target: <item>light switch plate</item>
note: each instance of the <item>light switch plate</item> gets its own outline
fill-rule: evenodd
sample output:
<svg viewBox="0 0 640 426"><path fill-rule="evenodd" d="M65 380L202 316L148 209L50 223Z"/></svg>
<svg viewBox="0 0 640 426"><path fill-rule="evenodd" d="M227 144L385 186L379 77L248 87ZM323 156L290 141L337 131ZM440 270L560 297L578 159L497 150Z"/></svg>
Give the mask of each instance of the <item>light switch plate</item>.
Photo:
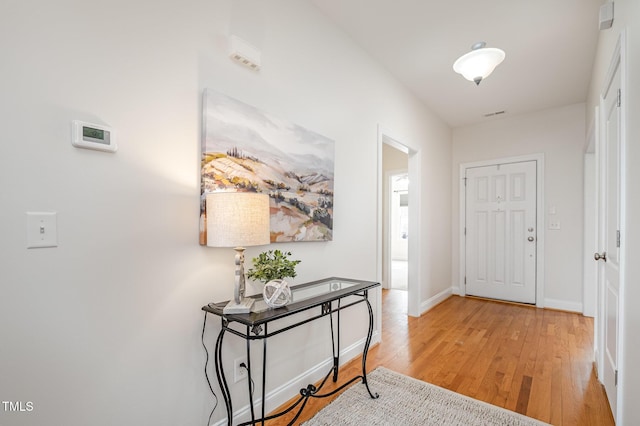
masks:
<svg viewBox="0 0 640 426"><path fill-rule="evenodd" d="M549 229L552 230L559 230L561 229L560 222L556 221L550 221L549 224Z"/></svg>
<svg viewBox="0 0 640 426"><path fill-rule="evenodd" d="M57 216L56 212L27 212L27 248L57 247Z"/></svg>

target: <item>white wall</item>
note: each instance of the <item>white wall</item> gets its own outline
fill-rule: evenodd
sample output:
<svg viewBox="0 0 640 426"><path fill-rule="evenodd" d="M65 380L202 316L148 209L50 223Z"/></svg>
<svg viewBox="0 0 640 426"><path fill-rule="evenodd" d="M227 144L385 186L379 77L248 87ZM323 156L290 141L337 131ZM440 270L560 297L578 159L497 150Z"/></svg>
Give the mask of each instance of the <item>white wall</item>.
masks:
<svg viewBox="0 0 640 426"><path fill-rule="evenodd" d="M0 106L2 209L0 213L0 401L33 401L32 413L0 413L0 423L16 425L153 425L204 424L213 403L203 376L204 353L200 341L204 304L232 297L233 251L198 246L199 149L201 128L201 96L204 88L213 88L336 140L334 242L280 245L302 261L296 283L333 275L376 280L377 202L377 126L382 125L406 136L418 149L423 165L421 197L439 206L436 212L426 208L419 234L423 248L422 297L426 299L451 283L449 258L451 134L447 127L305 1L275 0L268 3L235 0L141 1L57 0L4 1L0 18L0 49L3 53ZM323 351L329 335L323 323L296 331L273 346L269 377L272 389L329 357ZM70 122L73 118L107 124L118 130L120 150L114 154L80 150L70 145ZM57 211L59 248L26 250L26 211ZM226 42L231 30L262 49L262 70L256 74L228 60ZM355 310L344 318L343 348L363 336L363 313ZM217 320L208 323L208 344L219 328ZM237 341L225 355L240 353L243 347ZM214 413L214 421L225 416L222 403ZM249 248L248 259L264 248Z"/></svg>
<svg viewBox="0 0 640 426"><path fill-rule="evenodd" d="M539 153L544 153L545 174L544 201L546 208L545 218L548 222L550 206L556 208L554 219L561 223L561 230L545 230L545 273L544 306L548 307L578 311L582 310L582 283L583 149L585 138L584 103L489 121L478 125L453 129L452 179L459 180L459 165L464 163ZM459 224L457 220L452 223L452 281L455 288L459 281ZM453 217L459 217L459 204L458 185L454 185L452 203Z"/></svg>
<svg viewBox="0 0 640 426"><path fill-rule="evenodd" d="M614 24L611 29L600 32L599 44L593 71L588 103L588 116L592 119L594 109L597 104L618 37L622 30L626 30L627 39L626 60L626 91L623 96L623 108L627 114L626 135L626 205L623 210L627 221L621 232L621 241L625 259L623 274L626 281L621 297L619 381L618 415L617 420L619 425L631 425L640 424L640 406L637 402L637 396L640 392L640 366L636 363L640 356L640 343L637 338L640 331L640 309L636 308L640 297L640 261L640 191L637 186L640 181L640 125L640 86L639 82L640 70L640 3L636 0L616 0Z"/></svg>

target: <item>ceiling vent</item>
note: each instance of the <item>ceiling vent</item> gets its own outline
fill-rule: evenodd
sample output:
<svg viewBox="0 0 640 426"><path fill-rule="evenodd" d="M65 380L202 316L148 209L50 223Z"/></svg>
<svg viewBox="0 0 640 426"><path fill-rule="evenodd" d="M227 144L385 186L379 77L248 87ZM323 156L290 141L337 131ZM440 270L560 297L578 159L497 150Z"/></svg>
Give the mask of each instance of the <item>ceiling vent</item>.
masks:
<svg viewBox="0 0 640 426"><path fill-rule="evenodd" d="M505 114L506 111L504 110L500 111L498 111L484 114L483 117L487 118L490 117Z"/></svg>
<svg viewBox="0 0 640 426"><path fill-rule="evenodd" d="M231 59L250 69L257 71L260 69L261 61L261 52L255 47L244 40L232 34L229 41L229 55Z"/></svg>

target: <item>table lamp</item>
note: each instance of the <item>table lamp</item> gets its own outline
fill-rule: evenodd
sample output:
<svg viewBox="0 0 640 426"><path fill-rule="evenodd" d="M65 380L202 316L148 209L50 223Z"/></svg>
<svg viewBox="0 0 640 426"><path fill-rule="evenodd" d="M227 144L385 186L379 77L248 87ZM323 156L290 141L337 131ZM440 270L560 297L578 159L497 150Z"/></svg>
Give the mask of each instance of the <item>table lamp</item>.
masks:
<svg viewBox="0 0 640 426"><path fill-rule="evenodd" d="M265 245L270 243L269 210L269 197L265 194L246 192L215 192L206 194L207 242L208 247L235 247L235 266L234 297L223 310L223 314L248 313L253 305L254 299L244 297L245 288L244 255L245 246Z"/></svg>

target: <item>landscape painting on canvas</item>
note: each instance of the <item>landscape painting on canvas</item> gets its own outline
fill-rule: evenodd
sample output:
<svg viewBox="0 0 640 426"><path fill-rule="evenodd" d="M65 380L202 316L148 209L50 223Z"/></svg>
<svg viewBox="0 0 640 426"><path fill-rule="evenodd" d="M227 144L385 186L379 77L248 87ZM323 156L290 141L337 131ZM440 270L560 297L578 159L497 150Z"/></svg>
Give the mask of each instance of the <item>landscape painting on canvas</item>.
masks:
<svg viewBox="0 0 640 426"><path fill-rule="evenodd" d="M209 192L224 190L248 191L265 193L270 196L271 242L307 241L331 241L333 225L334 171L334 142L330 139L285 120L273 116L254 107L207 88L204 95L203 139L202 144L200 244L206 244L206 210L205 195Z"/></svg>

